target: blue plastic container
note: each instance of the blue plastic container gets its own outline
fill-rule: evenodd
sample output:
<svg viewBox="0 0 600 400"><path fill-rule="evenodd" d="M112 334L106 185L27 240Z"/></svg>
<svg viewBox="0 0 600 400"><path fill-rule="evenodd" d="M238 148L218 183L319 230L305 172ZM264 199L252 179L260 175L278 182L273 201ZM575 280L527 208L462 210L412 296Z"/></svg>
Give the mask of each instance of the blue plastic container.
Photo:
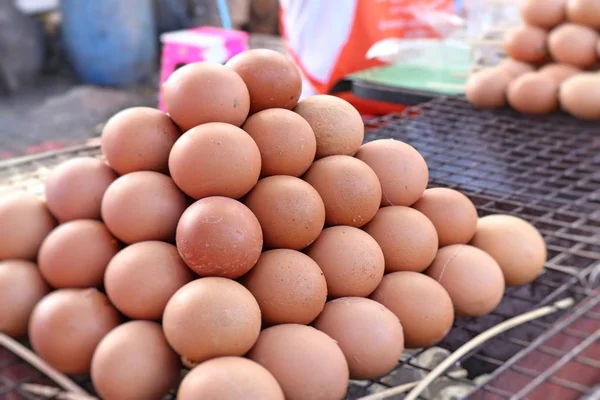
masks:
<svg viewBox="0 0 600 400"><path fill-rule="evenodd" d="M63 34L66 50L72 65L82 81L96 85L117 86L139 82L148 78L156 68L157 44L157 37L152 0L61 0Z"/></svg>

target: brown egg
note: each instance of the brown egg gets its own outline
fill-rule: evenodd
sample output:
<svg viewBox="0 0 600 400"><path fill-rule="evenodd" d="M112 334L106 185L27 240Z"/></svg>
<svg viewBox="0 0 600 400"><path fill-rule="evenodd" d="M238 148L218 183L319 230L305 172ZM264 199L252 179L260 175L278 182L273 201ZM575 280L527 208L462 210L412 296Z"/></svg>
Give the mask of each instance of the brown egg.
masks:
<svg viewBox="0 0 600 400"><path fill-rule="evenodd" d="M315 157L316 151L316 141L314 133L309 123L297 114L289 110L278 108L261 111L249 117L242 127L254 140L259 148L262 162L261 171L261 177L280 175L300 176L309 168Z"/></svg>
<svg viewBox="0 0 600 400"><path fill-rule="evenodd" d="M423 196L412 206L417 210L424 214L434 225L438 234L439 246L445 246L453 244L465 244L469 242L475 233L477 226L478 216L476 208L469 198L461 193L455 190L447 188L432 188L425 190Z"/></svg>
<svg viewBox="0 0 600 400"><path fill-rule="evenodd" d="M526 23L530 25L548 29L557 26L566 20L566 6L567 0L523 0L520 4L520 12L521 16Z"/></svg>
<svg viewBox="0 0 600 400"><path fill-rule="evenodd" d="M306 254L314 260L322 270L325 277L329 297L365 297L371 294L380 283L384 273L385 263L383 252L373 237L358 228L347 226L337 226L325 229L317 239L307 250Z"/></svg>
<svg viewBox="0 0 600 400"><path fill-rule="evenodd" d="M451 329L454 319L454 311L452 301L447 291L435 280L423 274L409 271L405 272L396 272L386 275L379 286L371 296L372 299L380 303L395 314L399 319L403 329L406 348L419 348L432 346L444 338Z"/></svg>
<svg viewBox="0 0 600 400"><path fill-rule="evenodd" d="M310 324L322 311L327 299L327 282L319 266L308 256L298 251L286 249L276 249L264 252L256 265L244 278L243 283L256 299L260 307L263 322L270 325L287 323Z"/></svg>
<svg viewBox="0 0 600 400"><path fill-rule="evenodd" d="M309 184L298 178L287 176L272 176L260 180L253 190L246 197L245 203L256 216L262 227L265 246L269 248L285 248L297 250L303 249L315 240L323 229L325 218L325 207L321 198L316 190Z"/></svg>
<svg viewBox="0 0 600 400"><path fill-rule="evenodd" d="M78 219L101 219L101 202L104 194L109 185L117 178L117 174L105 163L97 159L86 157L77 157L63 162L52 171L45 182L45 196L48 208L60 223Z"/></svg>
<svg viewBox="0 0 600 400"><path fill-rule="evenodd" d="M241 356L247 353L257 340L261 326L261 315L259 305L249 291L243 286L235 281L226 278L210 277L196 280L187 284L177 291L167 304L163 317L163 327L166 338L173 349L181 355L198 362L221 356Z"/></svg>
<svg viewBox="0 0 600 400"><path fill-rule="evenodd" d="M567 19L571 22L596 29L600 29L600 3L596 0L567 0Z"/></svg>
<svg viewBox="0 0 600 400"><path fill-rule="evenodd" d="M371 222L365 226L364 230L376 240L383 252L385 260L385 272L406 271L413 271L420 272L426 269L433 260L438 249L438 238L435 226L424 214L411 208L402 206L382 207Z"/></svg>
<svg viewBox="0 0 600 400"><path fill-rule="evenodd" d="M255 265L260 256L263 244L263 237L259 221L248 208L238 201L222 197L210 197L198 201L188 208L182 216L177 227L177 248L182 258L191 269L201 276L217 276L235 279L245 274Z"/></svg>
<svg viewBox="0 0 600 400"><path fill-rule="evenodd" d="M27 329L30 316L34 307L50 290L38 270L37 265L30 261L14 260L8 260L6 261L0 261L0 305L0 332L15 338L19 338L27 334Z"/></svg>
<svg viewBox="0 0 600 400"><path fill-rule="evenodd" d="M307 120L314 132L317 146L316 155L317 159L333 155L354 155L358 150L364 138L364 123L360 114L350 103L338 97L329 95L316 95L305 98L299 102L294 111Z"/></svg>
<svg viewBox="0 0 600 400"><path fill-rule="evenodd" d="M510 73L499 68L489 68L477 72L470 76L465 87L465 95L468 101L474 106L478 108L500 108L506 106L506 91L509 84L513 77Z"/></svg>
<svg viewBox="0 0 600 400"><path fill-rule="evenodd" d="M558 108L558 89L559 87L554 78L535 72L531 73L527 73L515 79L508 87L508 101L511 107L517 111L524 114L540 115L550 113L554 111Z"/></svg>
<svg viewBox="0 0 600 400"><path fill-rule="evenodd" d="M21 193L4 196L0 199L0 245L0 260L9 259L18 259L35 260L42 242L51 230L56 226L56 222L47 207L45 202L30 194Z"/></svg>
<svg viewBox="0 0 600 400"><path fill-rule="evenodd" d="M490 255L479 249L468 245L457 244L444 247L439 250L435 259L431 266L427 269L426 274L436 280L447 290L453 303L456 315L471 317L479 317L487 314L497 307L503 297L505 286L503 273L499 265Z"/></svg>
<svg viewBox="0 0 600 400"><path fill-rule="evenodd" d="M300 72L292 60L281 53L268 49L252 49L238 54L230 59L225 65L235 71L244 81L250 94L250 114L263 110L275 108L292 109L297 103L301 93L302 83Z"/></svg>
<svg viewBox="0 0 600 400"><path fill-rule="evenodd" d="M190 196L196 199L212 196L222 196L234 198L242 197L255 185L259 177L261 169L261 157L259 149L253 139L241 129L233 125L222 123L208 123L190 130L175 143L169 159L169 166L172 178L181 190Z"/></svg>
<svg viewBox="0 0 600 400"><path fill-rule="evenodd" d="M246 400L284 400L283 391L271 373L261 365L251 360L240 357L220 357L205 362L191 370L184 378L178 390L177 395L177 400L197 400L200 393L203 400L238 400L242 398Z"/></svg>
<svg viewBox="0 0 600 400"><path fill-rule="evenodd" d="M535 67L530 64L520 61L515 60L510 58L506 58L498 64L497 68L507 73L514 78L526 73L535 71Z"/></svg>
<svg viewBox="0 0 600 400"><path fill-rule="evenodd" d="M97 347L92 359L91 370L91 378L95 389L103 399L120 400L161 400L178 383L180 372L180 361L178 356L169 346L165 338L161 327L158 323L146 321L130 321L114 329L105 336Z"/></svg>
<svg viewBox="0 0 600 400"><path fill-rule="evenodd" d="M110 166L121 175L137 171L145 171L168 172L168 159L170 150L181 133L179 129L173 122L169 116L159 110L148 107L132 107L119 112L109 119L102 131L101 144L103 153Z"/></svg>
<svg viewBox="0 0 600 400"><path fill-rule="evenodd" d="M343 352L335 341L324 333L312 327L294 324L285 324L268 328L262 331L256 344L249 353L248 357L265 367L275 378L279 383L287 400L301 400L305 399L322 400L343 399L347 390L349 375L348 365Z"/></svg>
<svg viewBox="0 0 600 400"><path fill-rule="evenodd" d="M122 250L114 256L108 265L104 278L106 293L113 304L121 312L130 318L135 319L160 320L167 302L175 292L194 278L193 274L178 254L177 248L171 244L157 241L149 241L136 243Z"/></svg>
<svg viewBox="0 0 600 400"><path fill-rule="evenodd" d="M59 289L49 294L40 301L34 309L29 324L29 337L33 350L42 358L59 371L72 375L81 375L89 373L93 354L98 344L107 333L120 324L119 314L109 301L107 297L96 289Z"/></svg>
<svg viewBox="0 0 600 400"><path fill-rule="evenodd" d="M593 65L597 60L597 54L596 47L600 37L598 33L591 28L571 23L565 23L551 31L548 37L548 46L550 53L555 61L562 63L569 64L581 68L585 68Z"/></svg>
<svg viewBox="0 0 600 400"><path fill-rule="evenodd" d="M544 29L532 26L520 26L511 29L506 34L504 38L503 45L504 50L509 57L519 61L534 63L540 62L546 59L547 55L547 50L546 43L548 38L548 34Z"/></svg>
<svg viewBox="0 0 600 400"><path fill-rule="evenodd" d="M162 91L167 111L171 118L185 131L199 125L211 122L221 122L241 126L247 117L250 109L250 96L246 85L241 77L231 69L219 64L208 62L197 62L183 66L175 71L162 86Z"/></svg>
<svg viewBox="0 0 600 400"><path fill-rule="evenodd" d="M119 239L128 244L142 241L155 240L172 241L175 236L176 227L180 217L188 205L188 199L177 187L171 178L160 173L148 171L141 171L128 174L119 178L108 187L102 202L102 217L109 230Z"/></svg>
<svg viewBox="0 0 600 400"><path fill-rule="evenodd" d="M381 186L377 175L365 162L350 156L339 155L326 157L314 162L302 179L307 182L316 189L324 202L326 214L325 221L327 225L344 225L360 227L366 224L374 217L378 210L381 202Z"/></svg>
<svg viewBox="0 0 600 400"><path fill-rule="evenodd" d="M350 379L375 379L390 372L398 363L404 348L404 339L402 326L397 316L382 305L372 300L358 297L346 297L330 301L325 305L325 309L314 324L315 328L325 333L337 342L344 354L348 363L350 372Z"/></svg>
<svg viewBox="0 0 600 400"><path fill-rule="evenodd" d="M356 157L371 167L378 176L382 190L381 206L400 205L410 206L420 198L427 186L429 177L428 167L424 159L418 151L406 143L392 139L380 139L362 145Z"/></svg>
<svg viewBox="0 0 600 400"><path fill-rule="evenodd" d="M551 63L539 69L539 74L550 77L559 85L568 78L581 72L579 68L566 64L555 63Z"/></svg>
<svg viewBox="0 0 600 400"><path fill-rule="evenodd" d="M588 120L600 120L600 76L595 73L581 73L565 80L560 87L559 98L562 109L574 116L581 119Z"/></svg>
<svg viewBox="0 0 600 400"><path fill-rule="evenodd" d="M514 286L523 285L531 282L541 274L547 257L546 245L543 238L537 229L528 222L520 218L508 215L490 215L479 219L477 231L470 244L486 252L496 260L502 269L507 286Z"/></svg>

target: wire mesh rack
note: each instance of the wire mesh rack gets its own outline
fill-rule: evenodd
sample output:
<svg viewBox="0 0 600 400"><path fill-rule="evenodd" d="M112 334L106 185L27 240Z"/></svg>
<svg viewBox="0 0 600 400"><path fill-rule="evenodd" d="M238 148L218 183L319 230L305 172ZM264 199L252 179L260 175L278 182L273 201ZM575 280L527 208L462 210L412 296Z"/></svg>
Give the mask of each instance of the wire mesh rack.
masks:
<svg viewBox="0 0 600 400"><path fill-rule="evenodd" d="M579 121L563 115L536 118L520 116L508 110L492 111L476 111L461 98L451 97L438 99L399 115L393 115L367 123L366 141L390 137L410 143L423 154L430 168L431 187L440 186L455 188L468 195L477 207L480 216L495 213L512 214L529 220L543 233L548 247L548 259L544 273L530 285L508 289L502 302L490 315L475 319L457 319L451 333L437 347L407 351L391 373L375 381L352 381L346 398L350 400L420 379L449 354L477 334L514 316L567 296L575 297L580 304L576 309L551 315L518 327L493 339L465 357L424 393L422 398L439 399L470 397L474 399L537 399L549 387L561 391L561 400L575 399L594 393L594 385L600 381L600 294L594 292L600 273L600 134L598 125ZM81 155L99 157L98 147L81 147L58 152L0 163L0 196L15 190L24 190L41 195L43 180L52 167L66 159ZM0 348L0 399L35 399L18 388L22 382L48 382L26 364ZM579 372L564 371L575 366ZM403 398L399 395L388 399Z"/></svg>

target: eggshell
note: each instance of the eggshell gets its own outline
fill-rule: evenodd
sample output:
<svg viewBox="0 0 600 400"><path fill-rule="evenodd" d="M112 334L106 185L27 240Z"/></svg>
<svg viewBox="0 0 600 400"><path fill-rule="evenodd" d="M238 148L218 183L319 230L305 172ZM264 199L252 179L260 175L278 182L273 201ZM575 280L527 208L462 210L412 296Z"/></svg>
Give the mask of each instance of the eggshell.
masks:
<svg viewBox="0 0 600 400"><path fill-rule="evenodd" d="M139 171L122 176L110 185L105 193L102 203L102 217L109 230L119 239L128 244L142 241L155 240L172 241L175 236L176 227L180 217L188 205L188 199L177 187L171 178L160 173L148 171Z"/></svg>
<svg viewBox="0 0 600 400"><path fill-rule="evenodd" d="M596 46L600 38L599 34L593 29L588 27L571 23L565 23L551 31L548 37L548 46L550 53L555 61L562 63L569 64L581 68L585 68L593 65L597 60Z"/></svg>
<svg viewBox="0 0 600 400"><path fill-rule="evenodd" d="M32 195L24 194L14 194L3 196L0 200L0 241L0 260L13 259L35 260L42 242L48 234L56 225L56 221L46 206L45 202Z"/></svg>
<svg viewBox="0 0 600 400"><path fill-rule="evenodd" d="M182 381L177 393L177 400L196 400L201 392L203 400L237 400L242 398L246 400L284 400L283 391L271 373L259 364L251 360L240 357L220 357L205 362L191 370Z"/></svg>
<svg viewBox="0 0 600 400"><path fill-rule="evenodd" d="M327 225L344 225L360 227L366 224L375 216L381 202L381 186L378 178L374 171L363 161L349 156L341 155L337 156L329 156L315 161L304 176L304 180L316 189L324 202L326 214L325 221Z"/></svg>
<svg viewBox="0 0 600 400"><path fill-rule="evenodd" d="M454 308L448 292L435 280L423 274L407 271L405 272L396 272L385 275L381 283L371 296L372 299L380 303L392 312L398 317L403 328L405 344L406 348L419 348L432 346L444 338L451 329L454 319Z"/></svg>
<svg viewBox="0 0 600 400"><path fill-rule="evenodd" d="M555 111L558 107L558 85L552 77L538 73L527 73L513 80L508 88L508 101L511 107L517 111L525 114L540 115L549 113Z"/></svg>
<svg viewBox="0 0 600 400"><path fill-rule="evenodd" d="M78 219L101 219L101 203L103 195L110 184L117 178L117 174L105 163L97 159L86 157L76 157L63 162L50 173L45 184L45 196L48 208L60 223Z"/></svg>
<svg viewBox="0 0 600 400"><path fill-rule="evenodd" d="M365 226L364 230L376 240L383 252L385 260L385 272L405 271L423 272L433 260L438 249L438 238L435 227L431 221L422 213L409 207L396 206L381 208L371 222Z"/></svg>
<svg viewBox="0 0 600 400"><path fill-rule="evenodd" d="M385 264L383 252L373 237L358 228L347 226L338 226L325 229L311 246L307 249L306 254L314 260L322 270L325 277L329 298L353 296L364 297L372 293L380 282L384 274Z"/></svg>
<svg viewBox="0 0 600 400"><path fill-rule="evenodd" d="M550 77L559 85L564 81L574 75L581 73L581 71L579 68L566 64L555 63L551 63L543 67L538 70L539 74Z"/></svg>
<svg viewBox="0 0 600 400"><path fill-rule="evenodd" d="M525 22L530 25L548 29L557 26L566 20L566 6L567 0L523 0L520 4L520 13Z"/></svg>
<svg viewBox="0 0 600 400"><path fill-rule="evenodd" d="M239 74L247 86L250 96L250 113L253 114L262 110L276 108L293 109L299 99L302 88L302 79L299 70L291 59L281 53L268 49L251 49L238 54L231 58L225 65Z"/></svg>
<svg viewBox="0 0 600 400"><path fill-rule="evenodd" d="M546 59L547 55L547 49L546 44L548 37L548 33L543 29L538 27L525 25L510 29L505 35L503 43L503 48L507 55L515 60L532 63L540 62Z"/></svg>
<svg viewBox="0 0 600 400"><path fill-rule="evenodd" d="M196 126L211 122L221 122L241 126L247 117L250 109L250 96L246 85L241 77L233 70L217 63L205 62L196 62L184 66L174 71L162 86L164 100L168 113L181 129L187 131Z"/></svg>
<svg viewBox="0 0 600 400"><path fill-rule="evenodd" d="M260 180L253 190L246 197L245 203L256 216L262 227L265 246L269 248L285 248L297 250L303 249L315 240L323 229L325 218L325 207L321 198L316 190L309 184L298 178L287 176L272 176Z"/></svg>
<svg viewBox="0 0 600 400"><path fill-rule="evenodd" d="M324 310L314 324L315 328L325 333L337 342L344 354L348 363L350 372L350 379L374 379L390 372L398 363L404 348L404 339L402 326L397 316L382 305L372 300L358 297L346 297L333 300L327 303Z"/></svg>
<svg viewBox="0 0 600 400"><path fill-rule="evenodd" d="M508 215L490 215L479 219L477 230L470 244L486 252L496 260L502 269L507 286L517 286L529 283L539 276L543 269L547 256L546 246L543 238L537 229L528 222L520 218Z"/></svg>
<svg viewBox="0 0 600 400"><path fill-rule="evenodd" d="M167 341L176 352L196 362L200 362L220 356L241 356L247 353L257 340L261 326L261 315L259 305L249 291L239 283L225 278L211 277L196 280L187 284L177 291L167 304L163 317L163 328Z"/></svg>
<svg viewBox="0 0 600 400"><path fill-rule="evenodd" d="M313 131L308 122L294 112L285 109L277 108L261 111L249 117L242 127L255 141L259 149L261 157L261 177L280 175L300 176L309 168L315 157L316 151L316 139Z"/></svg>
<svg viewBox="0 0 600 400"><path fill-rule="evenodd" d="M171 244L157 241L150 241L136 243L122 250L114 256L108 265L104 278L105 290L110 300L120 312L133 319L160 320L167 302L175 292L194 278L193 274L178 254L177 248Z"/></svg>
<svg viewBox="0 0 600 400"><path fill-rule="evenodd" d="M436 229L440 247L455 244L465 244L469 242L475 233L477 226L478 216L476 208L469 198L461 193L455 190L447 188L431 188L424 191L423 195L412 207L424 214L433 224Z"/></svg>
<svg viewBox="0 0 600 400"><path fill-rule="evenodd" d="M497 68L507 73L514 78L515 78L525 73L535 71L535 67L530 64L520 61L509 58L506 58L498 64Z"/></svg>
<svg viewBox="0 0 600 400"><path fill-rule="evenodd" d="M177 248L182 258L191 269L201 276L216 276L236 279L250 270L256 263L260 256L263 243L263 238L259 222L249 209L240 202L225 197L209 197L196 202L185 211L181 218L177 227Z"/></svg>
<svg viewBox="0 0 600 400"><path fill-rule="evenodd" d="M322 311L327 299L327 284L323 273L317 264L308 256L298 251L286 249L277 249L264 252L256 265L244 278L243 283L256 299L260 307L263 322L270 325L287 323L310 324Z"/></svg>
<svg viewBox="0 0 600 400"><path fill-rule="evenodd" d="M315 133L317 146L316 155L317 159L333 155L354 155L358 150L364 138L364 123L360 114L351 104L341 98L329 95L316 95L303 98L293 110L307 120Z"/></svg>
<svg viewBox="0 0 600 400"><path fill-rule="evenodd" d="M379 178L382 190L381 206L400 205L409 206L413 204L420 198L427 186L429 177L428 167L424 159L418 151L406 143L392 139L380 139L362 145L356 157L371 167Z"/></svg>
<svg viewBox="0 0 600 400"><path fill-rule="evenodd" d="M502 299L505 286L503 273L497 262L489 255L482 250L468 245L458 244L440 248L432 265L427 269L426 274L435 279L447 290L454 305L456 315L471 317L479 317L487 314L496 308Z"/></svg>
<svg viewBox="0 0 600 400"><path fill-rule="evenodd" d="M105 336L97 347L92 359L91 372L91 378L95 389L102 398L114 400L160 400L179 382L180 364L179 357L169 346L158 323L146 321L130 321L114 329Z"/></svg>
<svg viewBox="0 0 600 400"><path fill-rule="evenodd" d="M568 0L566 9L567 15L567 19L571 22L597 29L600 29L600 3L596 0Z"/></svg>
<svg viewBox="0 0 600 400"><path fill-rule="evenodd" d="M174 145L169 158L169 166L172 178L181 190L190 196L196 199L212 196L222 196L234 198L242 197L255 185L259 177L261 169L261 157L259 149L253 139L241 129L232 125L221 123L209 123L192 129L182 136Z"/></svg>
<svg viewBox="0 0 600 400"><path fill-rule="evenodd" d="M0 261L0 305L0 332L12 337L19 338L26 335L30 316L34 307L50 290L48 286L41 276L36 264L30 261L14 260L8 260L6 261Z"/></svg>
<svg viewBox="0 0 600 400"><path fill-rule="evenodd" d="M52 366L63 373L74 375L89 374L93 354L97 346L105 335L120 323L120 317L116 310L110 303L107 297L96 289L59 289L49 294L40 301L34 309L29 324L29 337L33 350L42 358Z"/></svg>
<svg viewBox="0 0 600 400"><path fill-rule="evenodd" d="M506 91L509 84L514 76L508 71L498 68L492 68L479 71L470 76L465 87L465 95L468 101L474 106L478 108L500 108L506 106Z"/></svg>
<svg viewBox="0 0 600 400"><path fill-rule="evenodd" d="M573 76L565 80L560 86L559 97L561 106L565 111L578 118L586 120L600 120L600 77L594 73L582 73Z"/></svg>
<svg viewBox="0 0 600 400"><path fill-rule="evenodd" d="M266 368L276 379L283 390L286 400L324 400L343 399L346 393L349 380L349 370L344 354L335 341L324 333L312 327L294 324L285 324L268 328L262 331L255 345L249 353L248 357Z"/></svg>

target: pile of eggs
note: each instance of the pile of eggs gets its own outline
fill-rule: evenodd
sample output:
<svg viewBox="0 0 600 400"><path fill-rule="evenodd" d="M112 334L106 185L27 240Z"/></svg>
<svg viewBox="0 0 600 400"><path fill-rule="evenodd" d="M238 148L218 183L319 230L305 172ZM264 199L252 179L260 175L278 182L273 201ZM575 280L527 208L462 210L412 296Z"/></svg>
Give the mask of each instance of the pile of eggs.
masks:
<svg viewBox="0 0 600 400"><path fill-rule="evenodd" d="M412 146L396 140L378 140L363 144L365 126L358 112L345 100L323 94L299 100L302 80L297 68L285 56L266 50L251 50L234 57L225 65L198 62L178 69L162 87L168 114L149 108L132 108L119 112L106 123L102 135L103 161L92 158L73 158L53 169L46 182L44 200L23 193L0 199L0 331L17 338L27 335L34 351L56 369L71 375L90 375L96 391L103 399L156 400L177 387L177 399L281 399L340 400L346 395L349 379L372 379L386 374L396 366L404 348L422 348L440 342L451 329L455 316L476 317L490 313L501 301L506 286L528 284L541 273L547 252L540 233L526 221L505 214L480 217L469 197L448 188L428 188L429 171L425 160Z"/></svg>
<svg viewBox="0 0 600 400"><path fill-rule="evenodd" d="M481 70L470 76L465 89L467 99L475 106L481 108L500 108L507 104L520 113L534 115L548 114L560 108L575 117L586 120L600 120L600 74L598 70L600 58L600 3L596 0L523 0L520 9L521 15L526 24L511 30L505 36L503 46L508 58L495 67Z"/></svg>

